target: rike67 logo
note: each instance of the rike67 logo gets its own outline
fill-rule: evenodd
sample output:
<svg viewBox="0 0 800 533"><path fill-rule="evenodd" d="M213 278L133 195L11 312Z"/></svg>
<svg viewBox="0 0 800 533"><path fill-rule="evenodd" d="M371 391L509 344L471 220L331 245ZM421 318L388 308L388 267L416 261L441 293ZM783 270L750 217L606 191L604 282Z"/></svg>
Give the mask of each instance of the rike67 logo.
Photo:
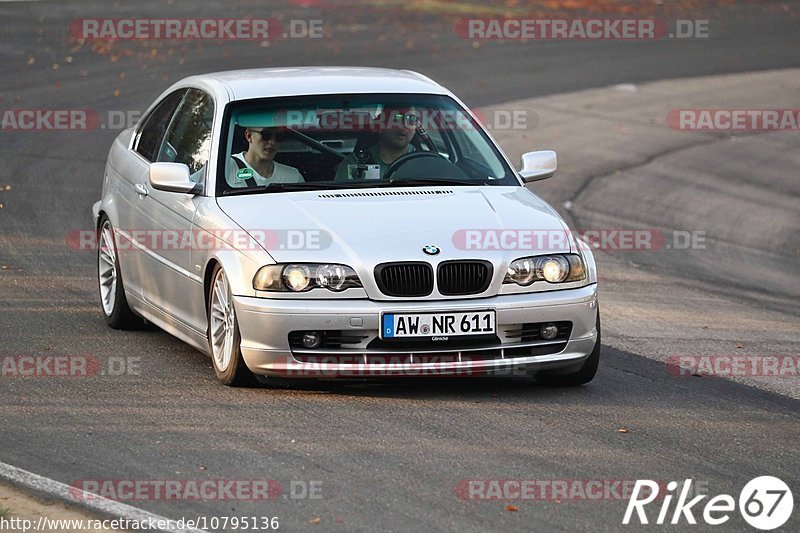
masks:
<svg viewBox="0 0 800 533"><path fill-rule="evenodd" d="M692 479L686 479L680 489L677 481L672 481L666 484L666 494L659 494L660 484L650 480L637 480L624 515L622 523L628 525L635 514L640 524L649 524L653 514L649 518L644 508L657 499L662 500L655 523L661 525L669 523L675 525L684 523L694 525L698 523L695 514L699 514L705 523L714 526L724 524L729 521L736 510L737 503L732 495L722 494L712 497L701 506L701 503L708 495L699 495L690 499ZM793 495L788 485L778 478L770 476L760 476L749 481L741 491L738 498L738 511L749 525L760 530L772 530L781 526L787 522L793 512ZM677 498L674 508L670 509L676 496Z"/></svg>

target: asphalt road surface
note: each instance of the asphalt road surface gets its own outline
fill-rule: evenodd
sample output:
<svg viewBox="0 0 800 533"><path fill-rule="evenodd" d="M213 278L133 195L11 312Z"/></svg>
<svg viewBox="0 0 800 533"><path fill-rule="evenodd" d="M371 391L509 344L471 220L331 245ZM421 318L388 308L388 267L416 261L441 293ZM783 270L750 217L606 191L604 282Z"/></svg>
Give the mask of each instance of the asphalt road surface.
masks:
<svg viewBox="0 0 800 533"><path fill-rule="evenodd" d="M107 374L87 379L21 379L0 376L0 461L67 483L83 479L267 479L279 481L284 490L274 502L138 500L134 505L170 518L205 516L278 516L284 530L425 531L618 530L627 502L613 493L600 501L552 497L542 501L465 501L462 480L538 479L554 481L693 480L710 494L737 494L751 478L777 474L800 494L798 399L760 388L717 378L673 378L650 352L681 342L688 351L696 341L661 335L682 326L680 313L626 315L625 296L638 311L643 282L656 286L670 275L693 276L678 264L649 264L647 272L623 260L607 260L616 297L604 312L610 326L598 376L589 386L571 390L544 388L524 378L280 384L273 388L229 389L217 385L207 358L156 328L127 332L109 331L102 320L94 277L94 254L67 246L69 231L90 228L90 205L98 199L106 152L118 130L105 119L103 129L59 133L0 131L0 356L88 354L100 361ZM679 4L639 6L647 16L711 20L710 39L642 41L477 42L458 38L452 27L479 5L465 2L306 2L280 3L154 2L0 2L0 52L4 75L0 80L0 109L92 109L106 119L109 112L141 111L171 82L189 74L233 68L297 65L368 65L415 69L441 82L474 107L615 84L799 66L798 2L689 8ZM69 24L78 18L164 17L264 17L323 20L324 38L263 42L79 42L70 36ZM800 334L785 325L800 317L796 303L778 298L780 278L770 277L770 294L758 296L758 268L748 268L740 284L748 289L748 317L780 312L784 324L779 350L797 346ZM549 12L511 2L481 15L596 16L637 6L638 2L604 2L599 7ZM574 193L613 198L567 177L563 189L542 189L545 197L557 203L577 198ZM797 198L797 165L788 165L780 191L788 203ZM796 250L782 256L788 293L797 292ZM637 326L654 332L643 346L617 333L637 319ZM674 227L668 212L646 209L650 227ZM720 279L698 274L687 291L714 290ZM604 204L598 212L624 214L637 209ZM742 154L733 149L721 155L735 168ZM320 487L319 498L302 497L302 486ZM725 528L751 530L736 514ZM624 185L637 193L649 186L630 178ZM742 312L730 319L735 326L748 327ZM798 530L797 511L785 530ZM613 166L590 174L614 173Z"/></svg>

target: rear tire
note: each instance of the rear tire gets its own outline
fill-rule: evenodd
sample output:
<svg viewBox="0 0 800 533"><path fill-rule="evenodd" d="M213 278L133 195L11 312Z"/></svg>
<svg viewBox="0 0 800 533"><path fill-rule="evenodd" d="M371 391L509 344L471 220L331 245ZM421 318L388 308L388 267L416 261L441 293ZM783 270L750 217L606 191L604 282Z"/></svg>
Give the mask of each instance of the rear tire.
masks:
<svg viewBox="0 0 800 533"><path fill-rule="evenodd" d="M207 310L209 351L216 376L220 383L227 386L247 386L255 384L254 376L245 363L240 349L241 339L233 300L228 281L222 268L217 264L212 275L208 291L208 306Z"/></svg>
<svg viewBox="0 0 800 533"><path fill-rule="evenodd" d="M537 381L542 384L550 386L567 387L579 386L588 383L595 377L599 364L601 348L601 335L600 316L598 311L596 322L597 337L596 342L592 352L580 368L576 371L568 373L557 373L550 371L546 371L538 372L535 376Z"/></svg>
<svg viewBox="0 0 800 533"><path fill-rule="evenodd" d="M136 329L143 326L144 321L131 310L127 302L118 257L113 228L107 216L103 214L99 225L97 245L97 264L98 284L102 310L107 325L113 329Z"/></svg>

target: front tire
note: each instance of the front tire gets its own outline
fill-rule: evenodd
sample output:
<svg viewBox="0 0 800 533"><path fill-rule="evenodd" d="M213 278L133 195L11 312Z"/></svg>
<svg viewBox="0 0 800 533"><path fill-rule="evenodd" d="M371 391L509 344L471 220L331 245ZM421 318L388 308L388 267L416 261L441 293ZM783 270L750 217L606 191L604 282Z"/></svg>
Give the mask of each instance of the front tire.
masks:
<svg viewBox="0 0 800 533"><path fill-rule="evenodd" d="M241 340L233 299L229 283L222 268L218 265L213 272L209 288L207 313L208 319L208 333L209 349L215 373L219 382L227 386L240 386L251 385L255 383L254 376L247 367L243 359L240 348Z"/></svg>
<svg viewBox="0 0 800 533"><path fill-rule="evenodd" d="M98 234L97 259L98 283L102 310L107 325L113 329L135 329L143 326L143 320L132 311L127 303L114 236L114 230L107 216L103 215L100 221Z"/></svg>
<svg viewBox="0 0 800 533"><path fill-rule="evenodd" d="M601 348L601 335L600 316L598 311L596 322L597 337L595 345L592 352L577 371L566 373L557 373L546 371L539 372L535 375L537 382L548 386L569 387L579 386L588 383L595 377L599 364Z"/></svg>

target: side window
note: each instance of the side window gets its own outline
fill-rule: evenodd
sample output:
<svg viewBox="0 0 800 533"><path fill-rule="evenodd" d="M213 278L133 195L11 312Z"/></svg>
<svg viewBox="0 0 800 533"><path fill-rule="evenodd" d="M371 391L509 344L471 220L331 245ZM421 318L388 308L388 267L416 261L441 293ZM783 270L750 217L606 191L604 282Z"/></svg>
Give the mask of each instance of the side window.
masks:
<svg viewBox="0 0 800 533"><path fill-rule="evenodd" d="M138 141L136 145L136 151L149 161L155 161L155 157L160 146L166 129L186 89L180 89L170 94L162 100L146 119L139 133Z"/></svg>
<svg viewBox="0 0 800 533"><path fill-rule="evenodd" d="M186 164L189 168L192 175L198 173L207 163L209 158L214 110L213 101L211 97L202 91L194 89L190 89L183 100L169 128L157 158L158 162L174 162Z"/></svg>

